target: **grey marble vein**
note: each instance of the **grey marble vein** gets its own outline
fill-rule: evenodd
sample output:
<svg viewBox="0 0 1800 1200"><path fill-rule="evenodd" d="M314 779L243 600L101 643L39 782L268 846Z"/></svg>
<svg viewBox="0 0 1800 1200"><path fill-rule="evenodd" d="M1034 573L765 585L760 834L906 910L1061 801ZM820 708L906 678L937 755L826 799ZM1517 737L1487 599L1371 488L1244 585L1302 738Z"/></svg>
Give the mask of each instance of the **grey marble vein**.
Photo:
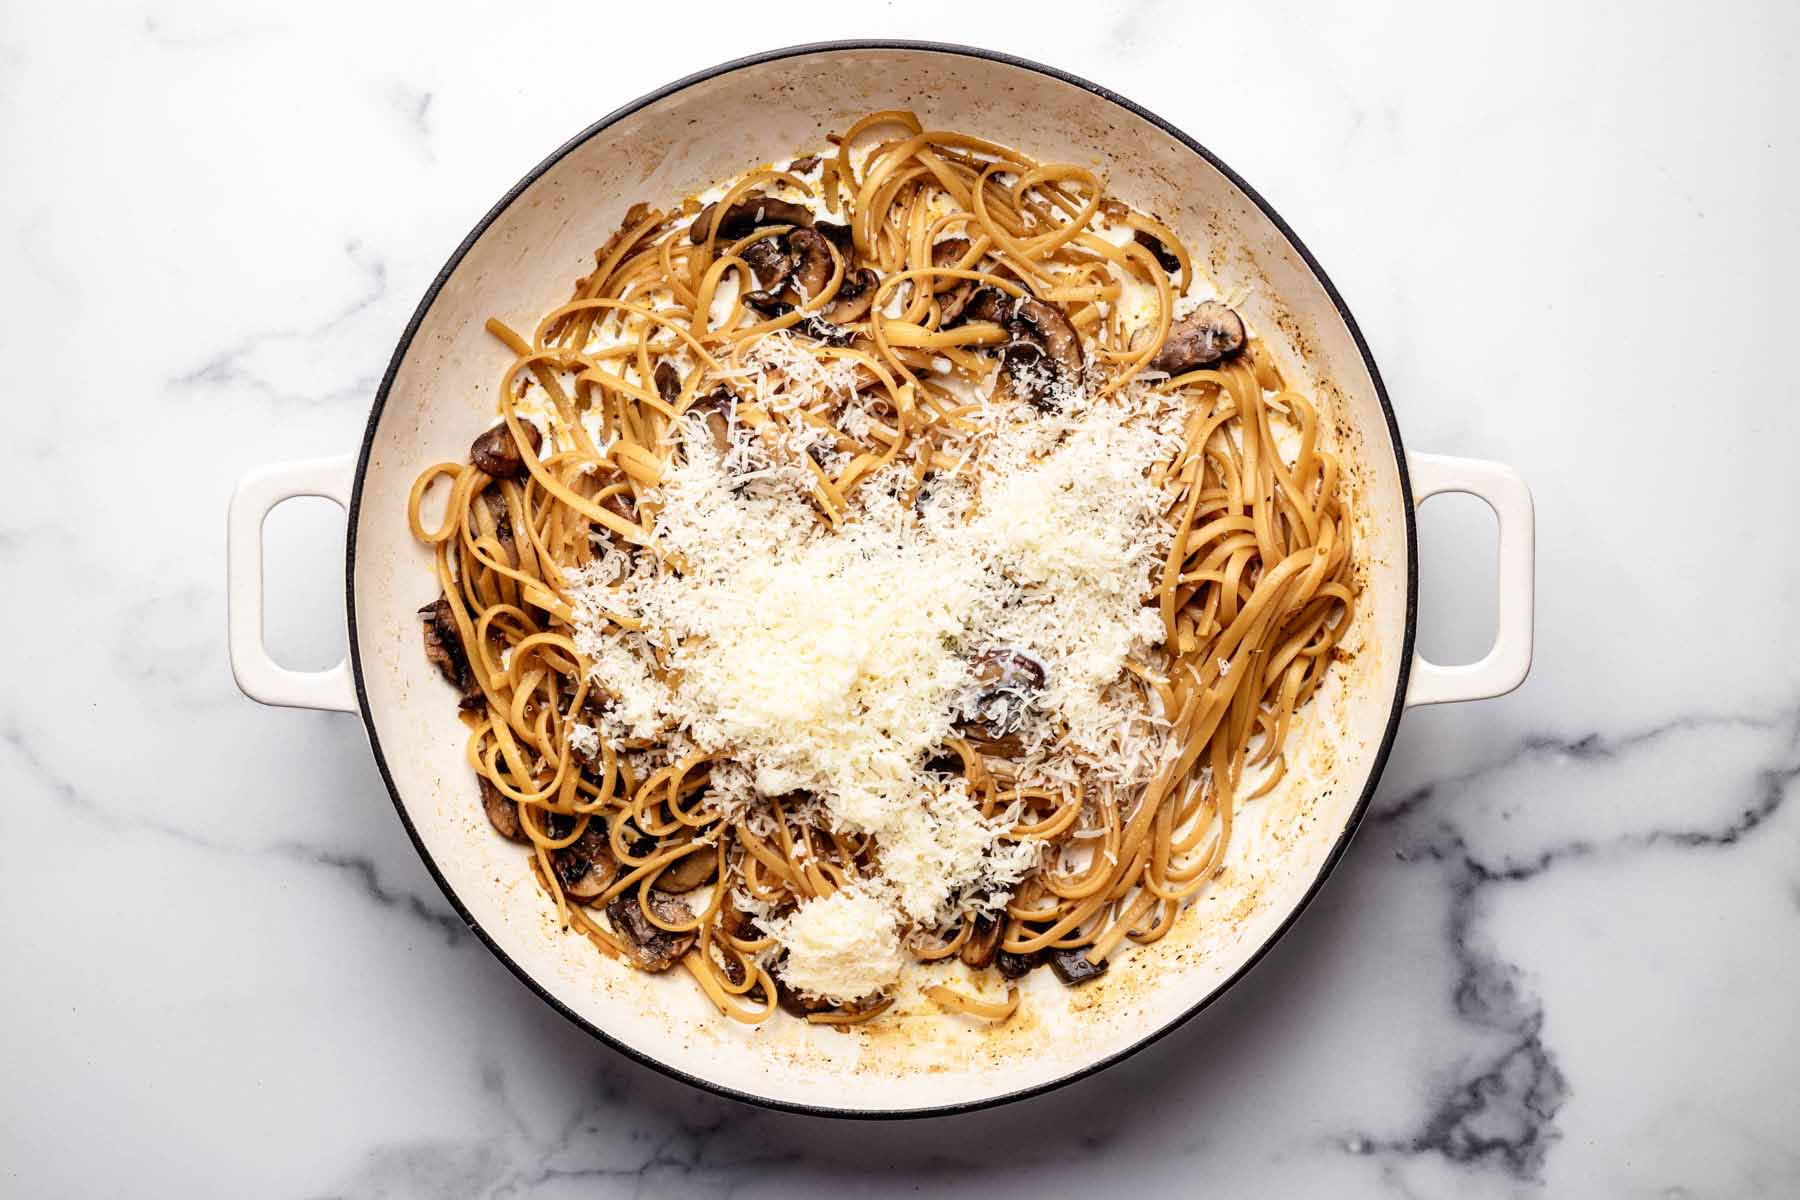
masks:
<svg viewBox="0 0 1800 1200"><path fill-rule="evenodd" d="M1346 1139L1346 1147L1358 1155L1436 1155L1452 1163L1495 1168L1524 1182L1539 1179L1546 1156L1559 1138L1554 1119L1568 1096L1569 1084L1543 1037L1544 1010L1516 967L1477 947L1471 931L1478 919L1481 889L1513 877L1494 875L1468 856L1460 837L1434 847L1430 857L1450 863L1450 905L1446 933L1458 970L1451 998L1457 1015L1464 1021L1500 1034L1508 1044L1464 1070L1438 1099L1420 1129L1401 1137L1378 1138L1358 1133Z"/></svg>
<svg viewBox="0 0 1800 1200"><path fill-rule="evenodd" d="M439 896L426 897L392 887L383 881L376 862L368 856L291 841L285 841L250 849L249 853L274 856L340 873L354 882L362 896L382 908L398 912L439 932L447 945L456 945L466 937L468 930L462 919L447 910Z"/></svg>
<svg viewBox="0 0 1800 1200"><path fill-rule="evenodd" d="M432 148L433 126L431 111L436 93L401 80L389 89L388 97L391 107L415 136L416 144L422 156L429 162L434 157Z"/></svg>
<svg viewBox="0 0 1800 1200"><path fill-rule="evenodd" d="M183 12L176 20L160 13L145 15L140 26L142 33L153 45L166 50L200 53L229 50L252 38L276 32L276 26L262 23L249 24L225 23L210 26L205 22L184 19L192 14Z"/></svg>
<svg viewBox="0 0 1800 1200"><path fill-rule="evenodd" d="M1508 1043L1459 1076L1417 1131L1401 1137L1348 1136L1345 1148L1358 1155L1435 1155L1453 1163L1492 1166L1521 1181L1539 1180L1546 1157L1561 1136L1554 1119L1569 1097L1570 1085L1544 1035L1544 1008L1517 967L1479 947L1472 933L1485 889L1529 882L1563 863L1668 847L1686 850L1730 848L1762 827L1786 802L1800 773L1800 707L1764 717L1696 714L1678 717L1621 736L1530 734L1484 765L1420 787L1377 809L1372 819L1382 841L1396 843L1399 860L1447 866L1450 902L1446 933L1459 968L1452 995L1455 1010L1465 1021L1503 1034ZM1633 831L1605 841L1578 839L1549 845L1525 860L1483 861L1453 824L1460 790L1528 759L1551 757L1585 763L1613 764L1651 750L1670 737L1733 727L1773 734L1773 757L1754 767L1752 790L1741 805L1714 824Z"/></svg>
<svg viewBox="0 0 1800 1200"><path fill-rule="evenodd" d="M171 377L168 387L177 397L212 390L249 391L274 399L329 403L370 396L379 373L368 369L323 394L296 393L278 381L276 375L259 361L273 351L313 346L343 331L349 323L384 300L389 295L388 266L363 243L354 239L345 242L342 250L361 282L356 295L321 320L304 325L266 329L247 335L198 364Z"/></svg>
<svg viewBox="0 0 1800 1200"><path fill-rule="evenodd" d="M1800 85L1783 49L1800 43L1800 7L1749 3L1707 15L1657 0L1630 15L1532 0L1512 7L1104 4L1074 21L944 0L807 13L805 37L746 32L743 11L710 3L668 11L556 1L513 14L340 3L277 7L198 2L115 9L13 4L0 17L0 348L8 352L7 501L0 509L0 914L0 1192L22 1196L649 1197L977 1196L1716 1197L1800 1195L1800 853L1800 541L1792 460L1800 423L1786 350L1795 321ZM1510 461L1532 483L1538 514L1538 657L1526 687L1499 701L1408 714L1371 818L1307 913L1241 984L1154 1049L1077 1086L994 1112L910 1124L852 1125L765 1112L700 1093L612 1053L547 1009L469 937L416 858L350 718L257 710L231 693L224 660L220 525L233 478L262 462L349 449L413 297L474 217L529 165L595 117L674 77L776 42L868 35L947 37L1040 58L1124 91L1218 151L1277 207L1330 272L1374 350L1408 448ZM1424 529L1419 615L1425 632L1484 635L1483 542ZM344 613L322 607L306 630L335 647Z"/></svg>
<svg viewBox="0 0 1800 1200"><path fill-rule="evenodd" d="M104 805L38 754L28 737L15 724L0 725L0 746L5 748L18 769L16 773L66 811L110 834L143 833L208 853L271 858L319 868L351 881L362 898L434 931L450 946L465 940L467 926L434 894L427 896L396 888L384 881L373 857L291 839L263 843L236 841L157 816Z"/></svg>
<svg viewBox="0 0 1800 1200"><path fill-rule="evenodd" d="M1729 846L1758 828L1786 802L1791 786L1800 775L1800 706L1762 716L1694 714L1675 718L1623 736L1607 737L1591 732L1573 738L1533 733L1487 764L1412 790L1396 802L1379 806L1371 816L1376 825L1392 824L1431 814L1429 805L1446 797L1453 803L1455 790L1530 759L1557 757L1584 763L1611 763L1655 746L1676 734L1699 734L1735 728L1777 735L1773 758L1756 766L1751 787L1740 805L1713 823L1630 831L1604 840L1577 839L1549 845L1525 861L1508 861L1498 868L1478 867L1487 880L1526 880L1563 860L1663 846L1694 848ZM1402 845L1399 855L1441 857L1446 852L1427 835L1421 843Z"/></svg>

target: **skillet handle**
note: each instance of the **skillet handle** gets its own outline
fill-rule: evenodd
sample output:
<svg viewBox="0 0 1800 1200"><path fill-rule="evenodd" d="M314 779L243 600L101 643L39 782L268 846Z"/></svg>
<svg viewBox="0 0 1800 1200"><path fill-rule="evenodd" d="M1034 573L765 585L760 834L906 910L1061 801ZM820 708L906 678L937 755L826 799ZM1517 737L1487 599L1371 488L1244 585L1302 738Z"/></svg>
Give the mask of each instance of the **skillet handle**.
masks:
<svg viewBox="0 0 1800 1200"><path fill-rule="evenodd" d="M1489 652L1476 662L1452 666L1438 665L1415 653L1405 702L1407 707L1501 696L1519 686L1529 671L1533 649L1535 548L1534 510L1530 491L1519 473L1500 463L1436 455L1409 453L1408 464L1416 507L1438 493L1459 492L1476 496L1491 507L1498 521L1497 635Z"/></svg>
<svg viewBox="0 0 1800 1200"><path fill-rule="evenodd" d="M348 509L356 458L347 456L276 464L251 471L242 478L232 496L228 511L227 582L229 657L236 684L249 697L263 704L353 713L358 707L348 658L323 671L294 671L274 662L263 641L263 525L268 512L286 500L303 496L322 496Z"/></svg>

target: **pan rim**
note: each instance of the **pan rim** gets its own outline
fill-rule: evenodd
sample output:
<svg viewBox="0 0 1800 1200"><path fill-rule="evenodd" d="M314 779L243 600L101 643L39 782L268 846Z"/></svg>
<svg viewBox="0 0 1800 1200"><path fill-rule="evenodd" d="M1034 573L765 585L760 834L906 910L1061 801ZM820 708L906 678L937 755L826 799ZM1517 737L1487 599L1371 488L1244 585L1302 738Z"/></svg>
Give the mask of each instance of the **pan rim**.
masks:
<svg viewBox="0 0 1800 1200"><path fill-rule="evenodd" d="M414 849L456 913L489 951L546 1004L593 1037L639 1063L669 1077L722 1097L780 1112L853 1120L903 1120L954 1115L1005 1105L1050 1092L1096 1074L1139 1053L1185 1025L1243 979L1295 925L1343 857L1367 811L1384 770L1403 714L1415 639L1418 577L1414 505L1405 451L1392 405L1368 344L1342 296L1313 254L1269 202L1220 158L1172 123L1108 88L1063 70L1010 54L978 47L920 40L848 39L799 44L745 56L687 75L619 107L582 130L527 172L470 230L432 280L399 339L372 404L356 466L347 517L345 588L349 659L359 711L379 773ZM1400 486L1406 549L1406 599L1402 642L1393 702L1364 787L1342 829L1305 891L1259 947L1231 974L1173 1018L1128 1045L1050 1080L991 1096L941 1105L895 1109L836 1107L803 1103L744 1091L688 1072L622 1041L574 1011L501 947L465 906L416 829L388 765L371 708L359 646L356 613L357 530L366 475L376 432L396 377L428 312L473 245L524 191L576 149L624 119L687 88L736 71L795 57L867 50L893 50L969 57L1035 72L1090 93L1163 130L1225 176L1284 236L1327 294L1361 356L1385 420Z"/></svg>

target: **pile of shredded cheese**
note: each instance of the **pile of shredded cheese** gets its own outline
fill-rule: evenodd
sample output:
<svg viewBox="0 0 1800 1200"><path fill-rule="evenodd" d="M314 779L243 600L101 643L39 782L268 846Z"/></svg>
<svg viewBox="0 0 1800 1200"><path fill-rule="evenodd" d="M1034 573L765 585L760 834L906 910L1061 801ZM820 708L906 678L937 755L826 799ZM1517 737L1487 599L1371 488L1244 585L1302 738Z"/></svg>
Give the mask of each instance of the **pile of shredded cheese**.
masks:
<svg viewBox="0 0 1800 1200"><path fill-rule="evenodd" d="M1123 667L1160 639L1161 623L1146 594L1172 534L1152 467L1179 449L1182 413L1145 387L1101 399L1076 386L1049 415L1017 403L982 408L959 446L959 466L933 479L915 508L905 502L911 480L896 466L864 480L838 528L823 522L808 495L803 443L771 447L736 435L722 454L695 420L654 495L654 539L666 556L606 553L575 581L576 640L599 690L612 698L596 736L713 754L712 787L726 812L749 813L766 798L807 794L831 828L875 837L880 875L762 924L784 948L783 980L809 994L846 1001L882 989L899 974L905 932L936 927L965 912L995 912L1041 858L1037 842L1010 836L1017 812L984 818L963 784L924 770L925 761L951 736L975 685L970 662L994 647L1026 652L1045 666L1045 684L1023 714L1024 771L1041 787L1074 788L1078 772L1124 784L1142 782L1159 756L1164 726L1151 696ZM785 334L771 334L749 358L744 384L770 409L856 402L852 368L821 363ZM603 617L606 612L631 615L644 631L627 634ZM660 652L670 683L651 668Z"/></svg>

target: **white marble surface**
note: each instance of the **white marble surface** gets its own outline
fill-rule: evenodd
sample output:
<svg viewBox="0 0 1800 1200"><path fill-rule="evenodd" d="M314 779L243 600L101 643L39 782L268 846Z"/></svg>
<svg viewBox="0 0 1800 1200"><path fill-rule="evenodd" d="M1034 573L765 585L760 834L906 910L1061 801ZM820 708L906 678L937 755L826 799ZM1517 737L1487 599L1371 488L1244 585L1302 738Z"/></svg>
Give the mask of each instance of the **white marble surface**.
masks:
<svg viewBox="0 0 1800 1200"><path fill-rule="evenodd" d="M8 5L0 14L0 319L13 476L0 517L5 686L0 695L0 1191L19 1196L1065 1195L1732 1196L1800 1195L1800 603L1793 273L1800 260L1797 11L1790 4L1510 5L1083 5L1065 15L922 0L792 17L734 6L517 6L439 16L326 0L310 4ZM1299 927L1224 1001L1151 1052L1061 1093L978 1116L869 1126L772 1115L689 1091L595 1044L532 997L459 926L400 831L354 719L257 708L235 693L224 661L223 512L230 485L250 465L353 447L390 348L431 276L467 228L534 161L591 118L680 74L780 42L857 34L946 38L1010 49L1109 83L1190 129L1265 192L1320 256L1360 316L1413 447L1511 461L1534 484L1540 523L1539 658L1526 688L1505 700L1408 716L1370 823ZM273 641L298 665L324 665L340 651L339 518L323 503L272 520ZM1424 523L1423 631L1427 649L1474 651L1489 620L1490 533L1470 509L1433 505Z"/></svg>

